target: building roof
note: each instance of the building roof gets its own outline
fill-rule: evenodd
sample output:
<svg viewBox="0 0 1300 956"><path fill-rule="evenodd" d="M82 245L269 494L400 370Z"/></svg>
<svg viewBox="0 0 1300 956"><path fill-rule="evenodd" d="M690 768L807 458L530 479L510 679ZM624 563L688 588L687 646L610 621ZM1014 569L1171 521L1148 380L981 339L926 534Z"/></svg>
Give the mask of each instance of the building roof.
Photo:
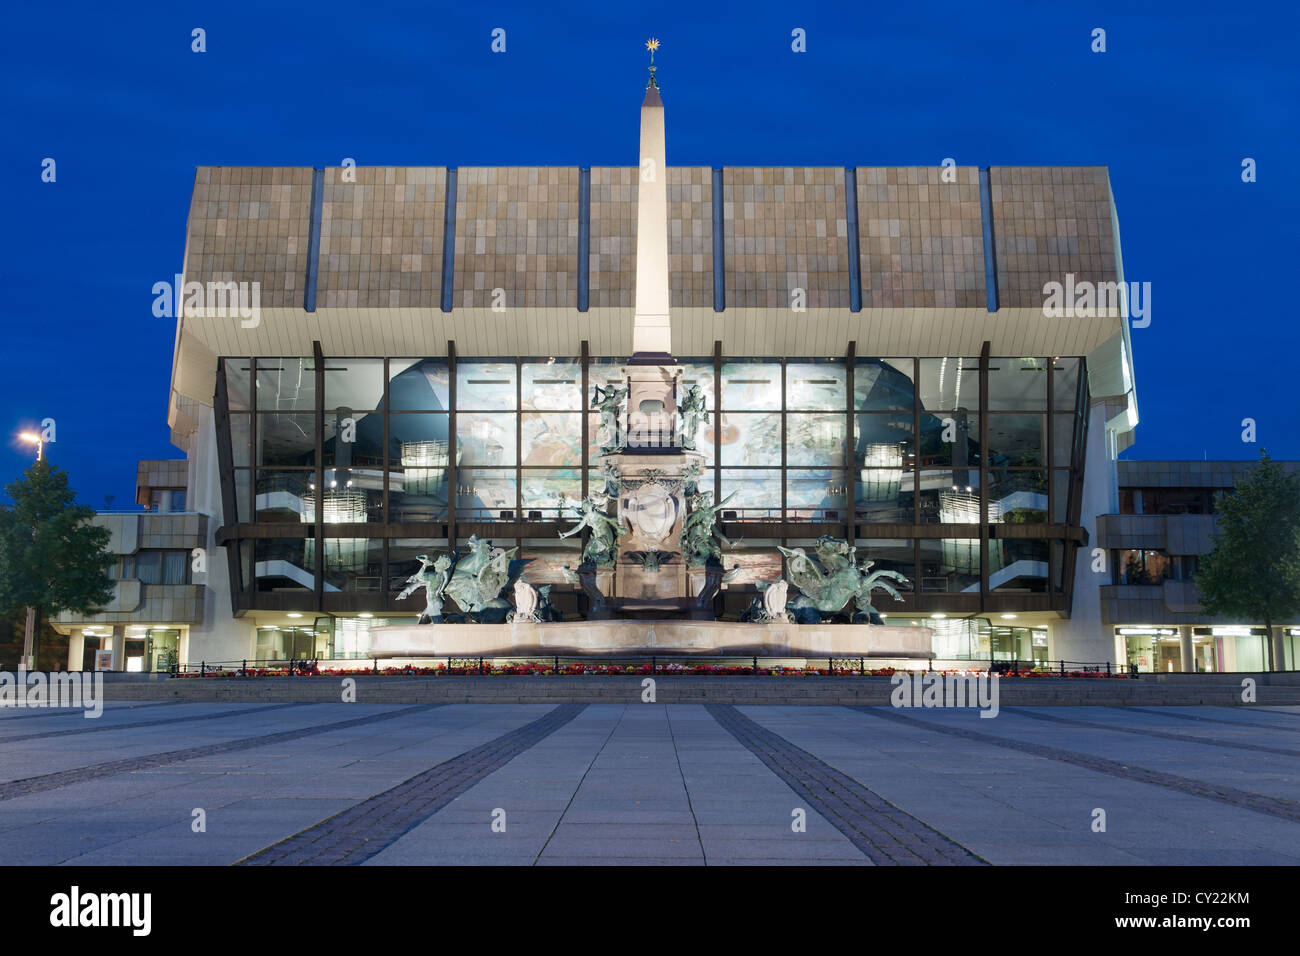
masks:
<svg viewBox="0 0 1300 956"><path fill-rule="evenodd" d="M461 356L574 355L585 340L592 355L630 355L636 277L637 167L326 167L199 167L189 214L183 269L185 282L258 282L261 312L255 327L233 318L189 314L179 323L173 381L173 427L186 399L210 404L217 355L308 356L317 340L326 355L445 355L452 340ZM711 355L716 340L732 355L842 355L851 340L861 355L975 356L987 340L994 355L1088 355L1092 395L1125 397L1126 430L1137 422L1127 325L1121 317L1046 319L1043 286L1073 273L1076 282L1122 281L1114 204L1105 167L990 167L985 191L977 167L668 167L671 338L676 355ZM715 243L714 200L721 201L722 237ZM588 261L577 261L584 229L588 230ZM582 220L584 186L590 191L588 219ZM852 309L856 271L860 310ZM800 298L807 312L791 311Z"/></svg>
<svg viewBox="0 0 1300 956"><path fill-rule="evenodd" d="M1119 487L1148 488L1233 488L1237 480L1244 477L1259 465L1259 459L1238 461L1168 460L1121 460L1117 462ZM1300 472L1300 461L1279 461L1288 472Z"/></svg>

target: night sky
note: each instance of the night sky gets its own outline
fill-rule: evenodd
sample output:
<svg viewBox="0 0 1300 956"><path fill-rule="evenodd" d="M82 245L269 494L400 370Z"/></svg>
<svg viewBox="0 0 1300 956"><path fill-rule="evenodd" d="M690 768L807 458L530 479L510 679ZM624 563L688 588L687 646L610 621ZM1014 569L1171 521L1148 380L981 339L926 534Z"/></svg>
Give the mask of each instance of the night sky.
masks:
<svg viewBox="0 0 1300 956"><path fill-rule="evenodd" d="M353 156L359 165L635 165L648 36L660 37L659 76L667 111L668 160L671 165L940 165L1107 165L1117 203L1126 279L1152 282L1151 325L1133 332L1140 417L1132 458L1256 458L1262 445L1276 458L1300 459L1299 327L1294 304L1298 224L1296 10L1294 3L1013 3L513 3L285 3L227 0L217 3L15 5L7 10L3 43L5 223L0 275L6 343L0 362L0 406L9 435L50 416L58 428L50 453L87 505L133 508L136 459L181 457L165 427L175 321L152 317L152 285L179 272L196 165L325 166ZM31 458L30 449L7 437L0 445L0 485L15 479ZM1257 421L1259 444L1243 444L1241 421ZM194 27L206 30L207 53L190 52ZM1107 53L1090 52L1095 27L1105 28ZM506 53L491 53L491 32L506 29ZM807 53L791 52L793 29L806 30ZM1256 160L1258 182L1241 182L1245 157ZM56 183L40 179L45 157L56 160Z"/></svg>

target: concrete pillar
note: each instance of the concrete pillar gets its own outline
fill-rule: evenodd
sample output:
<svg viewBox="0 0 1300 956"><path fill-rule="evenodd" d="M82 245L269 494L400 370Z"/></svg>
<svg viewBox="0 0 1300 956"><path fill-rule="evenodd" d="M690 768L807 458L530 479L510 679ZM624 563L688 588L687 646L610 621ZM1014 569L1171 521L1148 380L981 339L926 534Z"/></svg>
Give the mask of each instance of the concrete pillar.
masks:
<svg viewBox="0 0 1300 956"><path fill-rule="evenodd" d="M111 635L112 671L123 671L125 667L124 651L125 647L125 629L114 626L110 629Z"/></svg>
<svg viewBox="0 0 1300 956"><path fill-rule="evenodd" d="M74 629L69 633L67 671L81 671L83 667L85 637L82 629Z"/></svg>
<svg viewBox="0 0 1300 956"><path fill-rule="evenodd" d="M1285 628L1275 625L1272 629L1272 640L1274 669L1278 671L1287 670L1285 651Z"/></svg>
<svg viewBox="0 0 1300 956"><path fill-rule="evenodd" d="M1181 625L1178 627L1180 643L1181 670L1186 673L1195 672L1195 661L1193 649L1192 627L1187 625Z"/></svg>

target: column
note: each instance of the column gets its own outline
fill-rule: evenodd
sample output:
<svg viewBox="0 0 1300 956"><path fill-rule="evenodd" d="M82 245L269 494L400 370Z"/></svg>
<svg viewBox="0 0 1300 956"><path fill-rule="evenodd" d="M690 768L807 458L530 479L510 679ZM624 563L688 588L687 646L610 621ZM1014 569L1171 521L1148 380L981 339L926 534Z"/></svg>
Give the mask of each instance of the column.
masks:
<svg viewBox="0 0 1300 956"><path fill-rule="evenodd" d="M125 641L125 627L112 626L110 630L110 636L112 656L112 663L111 670L120 672L125 669L124 649Z"/></svg>
<svg viewBox="0 0 1300 956"><path fill-rule="evenodd" d="M1186 673L1194 672L1196 668L1193 650L1192 627L1187 625L1180 625L1178 629L1180 642L1181 670Z"/></svg>
<svg viewBox="0 0 1300 956"><path fill-rule="evenodd" d="M74 629L69 633L67 671L79 671L83 670L84 646L84 631L80 629Z"/></svg>

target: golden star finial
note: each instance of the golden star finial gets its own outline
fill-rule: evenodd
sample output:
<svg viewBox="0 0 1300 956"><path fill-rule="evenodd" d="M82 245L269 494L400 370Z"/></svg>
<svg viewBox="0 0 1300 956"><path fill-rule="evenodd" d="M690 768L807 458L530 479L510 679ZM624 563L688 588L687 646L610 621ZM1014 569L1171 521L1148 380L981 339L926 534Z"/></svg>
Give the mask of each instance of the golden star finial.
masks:
<svg viewBox="0 0 1300 956"><path fill-rule="evenodd" d="M646 42L645 47L650 53L650 64L649 68L650 76L647 88L657 88L657 83L655 75L656 69L654 62L654 57L655 51L661 46L660 41L656 38L652 37Z"/></svg>

